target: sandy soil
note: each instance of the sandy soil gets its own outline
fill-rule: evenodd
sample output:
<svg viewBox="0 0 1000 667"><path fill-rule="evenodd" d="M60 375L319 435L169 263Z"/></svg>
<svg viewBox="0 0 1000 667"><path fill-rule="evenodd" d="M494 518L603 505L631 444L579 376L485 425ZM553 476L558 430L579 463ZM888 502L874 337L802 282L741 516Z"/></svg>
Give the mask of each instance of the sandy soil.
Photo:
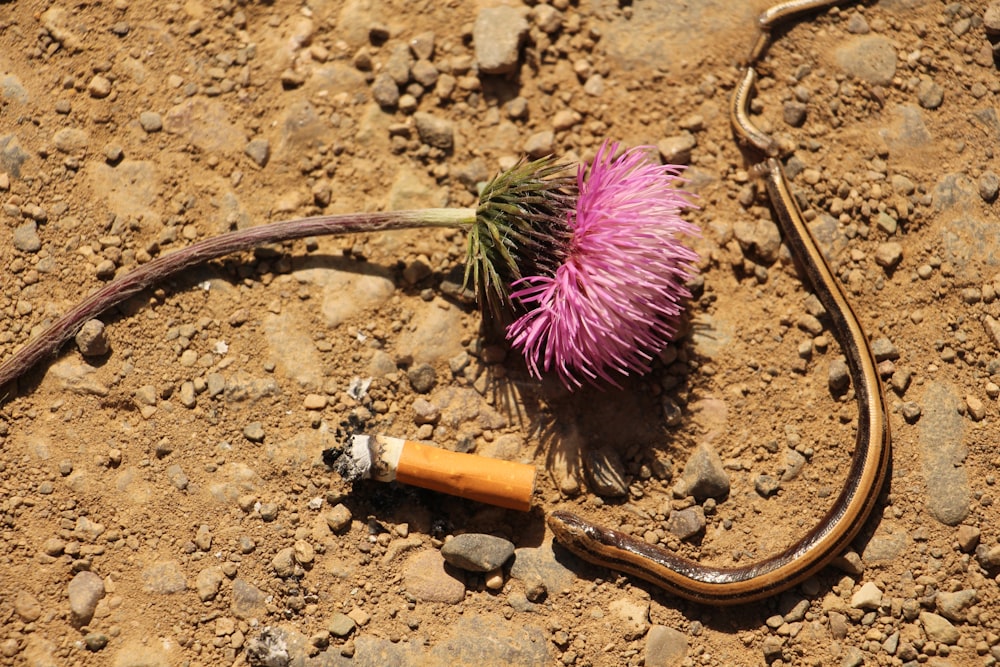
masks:
<svg viewBox="0 0 1000 667"><path fill-rule="evenodd" d="M233 228L327 212L473 205L478 183L529 150L586 160L605 138L654 146L688 163L702 271L684 335L647 376L627 379L622 389L562 391L554 381L536 382L483 325L461 290L463 235L441 231L311 239L227 257L145 292L104 316L111 351L88 359L73 345L7 390L0 421L0 665L260 665L260 647L287 644L292 664L841 665L993 665L1000 657L995 425L1000 387L1000 233L996 224L997 69L983 23L987 4L897 0L846 6L780 31L764 62L754 114L782 143L799 198L871 338L883 347L894 451L891 479L854 552L793 591L757 604L723 610L686 603L638 580L583 563L552 545L543 516L564 507L711 563L748 562L786 546L816 523L843 484L857 424L852 392L832 396L827 382L839 354L728 129L728 100L766 1L515 3L529 27L509 73L480 72L473 27L485 4L372 0L44 3L0 2L0 357L6 358L83 295L150 258ZM344 483L321 462L340 425L352 418L389 435L429 439L446 448L534 463L541 472L534 510L526 516L398 486ZM669 532L669 517L693 503L671 490L698 444L716 449L732 482L728 496L702 503L707 527L685 541ZM443 567L440 544L461 532L507 537L519 550L499 579ZM618 470L623 497L600 497L588 469ZM761 492L761 475L779 480L775 494ZM498 40L506 28L497 22L483 33ZM437 135L417 131L428 113Z"/></svg>

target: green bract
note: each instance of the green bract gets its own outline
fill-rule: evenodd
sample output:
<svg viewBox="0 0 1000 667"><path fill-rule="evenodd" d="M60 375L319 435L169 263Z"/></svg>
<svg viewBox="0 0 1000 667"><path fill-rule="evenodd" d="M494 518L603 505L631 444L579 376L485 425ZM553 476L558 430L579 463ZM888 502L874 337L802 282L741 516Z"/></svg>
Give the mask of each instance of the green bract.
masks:
<svg viewBox="0 0 1000 667"><path fill-rule="evenodd" d="M497 316L510 307L510 285L526 275L552 275L565 256L567 243L571 235L568 219L576 204L577 188L575 177L567 173L571 165L558 163L550 156L532 161L521 161L510 169L500 173L483 188L476 213L476 221L469 230L468 239L465 284L475 286L481 309L486 305Z"/></svg>

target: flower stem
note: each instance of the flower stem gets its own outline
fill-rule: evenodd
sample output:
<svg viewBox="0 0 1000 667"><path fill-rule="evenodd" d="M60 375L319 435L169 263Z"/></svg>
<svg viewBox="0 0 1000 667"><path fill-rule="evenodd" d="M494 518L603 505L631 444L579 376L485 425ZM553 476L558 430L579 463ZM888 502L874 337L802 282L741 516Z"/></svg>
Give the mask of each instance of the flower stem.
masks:
<svg viewBox="0 0 1000 667"><path fill-rule="evenodd" d="M161 256L108 283L88 296L18 351L0 366L0 387L18 378L45 358L56 353L61 345L78 332L84 323L139 292L186 269L223 256L268 244L312 236L360 233L427 227L471 227L476 221L476 209L442 209L436 209L331 215L284 221L238 230L200 241L184 248Z"/></svg>

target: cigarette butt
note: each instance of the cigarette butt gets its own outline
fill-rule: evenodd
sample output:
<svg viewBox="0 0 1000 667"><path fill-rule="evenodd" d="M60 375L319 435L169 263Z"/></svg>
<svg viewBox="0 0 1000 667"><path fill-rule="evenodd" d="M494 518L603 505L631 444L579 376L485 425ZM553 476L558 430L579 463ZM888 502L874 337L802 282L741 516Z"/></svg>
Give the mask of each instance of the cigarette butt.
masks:
<svg viewBox="0 0 1000 667"><path fill-rule="evenodd" d="M535 484L536 468L531 465L450 451L410 441L378 435L354 435L350 453L355 462L366 471L365 476L382 481L395 481L518 511L528 511ZM363 461L367 455L369 462Z"/></svg>

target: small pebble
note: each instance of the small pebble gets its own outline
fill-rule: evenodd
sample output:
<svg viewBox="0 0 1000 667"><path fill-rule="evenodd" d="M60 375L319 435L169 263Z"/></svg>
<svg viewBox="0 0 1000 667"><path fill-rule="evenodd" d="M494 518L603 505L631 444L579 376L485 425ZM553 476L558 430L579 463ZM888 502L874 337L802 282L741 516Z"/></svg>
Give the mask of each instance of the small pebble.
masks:
<svg viewBox="0 0 1000 667"><path fill-rule="evenodd" d="M661 139L656 145L661 155L663 160L666 164L685 165L689 165L691 160L693 150L697 143L694 135L688 131L681 134Z"/></svg>
<svg viewBox="0 0 1000 667"><path fill-rule="evenodd" d="M684 496L691 495L700 500L725 496L730 491L730 479L723 466L721 459L715 450L709 444L703 443L697 446L685 465L680 483L685 488L681 489L675 488L675 495L679 490Z"/></svg>
<svg viewBox="0 0 1000 667"><path fill-rule="evenodd" d="M939 108L943 102L944 90L940 85L933 81L928 79L924 79L918 84L917 91L917 96L920 107L931 110Z"/></svg>
<svg viewBox="0 0 1000 667"><path fill-rule="evenodd" d="M244 427L243 432L244 437L250 442L259 443L263 441L265 437L265 432L261 422L251 422Z"/></svg>
<svg viewBox="0 0 1000 667"><path fill-rule="evenodd" d="M37 232L37 222L30 220L15 228L13 234L13 244L16 249L28 253L34 253L41 249L41 239Z"/></svg>
<svg viewBox="0 0 1000 667"><path fill-rule="evenodd" d="M487 534L468 533L456 536L445 543L441 549L441 554L447 562L455 567L469 571L478 572L488 572L500 568L514 553L514 544L505 539Z"/></svg>
<svg viewBox="0 0 1000 667"><path fill-rule="evenodd" d="M327 623L326 628L331 634L340 637L345 637L353 632L357 625L351 617L343 613L335 613Z"/></svg>
<svg viewBox="0 0 1000 667"><path fill-rule="evenodd" d="M86 357L99 357L107 354L109 347L104 324L101 320L95 319L91 319L84 323L84 324L76 335L75 341L82 355Z"/></svg>
<svg viewBox="0 0 1000 667"><path fill-rule="evenodd" d="M145 111L140 113L139 120L140 125L146 133L152 133L159 132L163 127L163 123L161 115L158 113L150 111Z"/></svg>
<svg viewBox="0 0 1000 667"><path fill-rule="evenodd" d="M99 75L95 75L90 81L87 86L88 93L95 99L102 99L107 97L111 91L111 82L106 77Z"/></svg>
<svg viewBox="0 0 1000 667"><path fill-rule="evenodd" d="M277 503L262 503L259 508L259 513L263 521L268 522L274 521L277 518L279 509Z"/></svg>
<svg viewBox="0 0 1000 667"><path fill-rule="evenodd" d="M330 530L336 533L339 533L350 527L352 519L352 513L344 504L337 504L324 513L323 516Z"/></svg>
<svg viewBox="0 0 1000 667"><path fill-rule="evenodd" d="M679 511L672 510L666 521L666 528L668 532L680 539L684 540L689 539L700 533L705 529L706 523L704 508L700 505L696 505Z"/></svg>
<svg viewBox="0 0 1000 667"><path fill-rule="evenodd" d="M427 363L415 365L407 371L407 377L414 391L421 394L425 394L431 391L435 385L437 381L436 371L434 367Z"/></svg>
<svg viewBox="0 0 1000 667"><path fill-rule="evenodd" d="M100 599L104 597L105 591L104 583L100 576L90 571L85 570L77 573L68 585L68 594L70 610L73 622L79 626L83 626L90 623Z"/></svg>
<svg viewBox="0 0 1000 667"><path fill-rule="evenodd" d="M883 594L880 588L873 582L866 582L859 590L852 595L850 604L853 609L877 609L882 601Z"/></svg>
<svg viewBox="0 0 1000 667"><path fill-rule="evenodd" d="M1000 176L996 173L992 171L986 171L980 176L978 184L978 190L981 198L988 203L994 202L997 198L1000 191Z"/></svg>
<svg viewBox="0 0 1000 667"><path fill-rule="evenodd" d="M270 155L270 145L267 139L260 138L251 140L244 149L244 153L256 164L260 167L264 167L268 162Z"/></svg>
<svg viewBox="0 0 1000 667"><path fill-rule="evenodd" d="M850 381L850 375L848 367L846 363L843 359L835 359L830 362L828 373L828 384L830 391L834 394L841 394L848 388Z"/></svg>
<svg viewBox="0 0 1000 667"><path fill-rule="evenodd" d="M754 486L757 493L762 497L767 498L773 495L779 490L780 486L779 480L770 475L762 474L755 478Z"/></svg>

